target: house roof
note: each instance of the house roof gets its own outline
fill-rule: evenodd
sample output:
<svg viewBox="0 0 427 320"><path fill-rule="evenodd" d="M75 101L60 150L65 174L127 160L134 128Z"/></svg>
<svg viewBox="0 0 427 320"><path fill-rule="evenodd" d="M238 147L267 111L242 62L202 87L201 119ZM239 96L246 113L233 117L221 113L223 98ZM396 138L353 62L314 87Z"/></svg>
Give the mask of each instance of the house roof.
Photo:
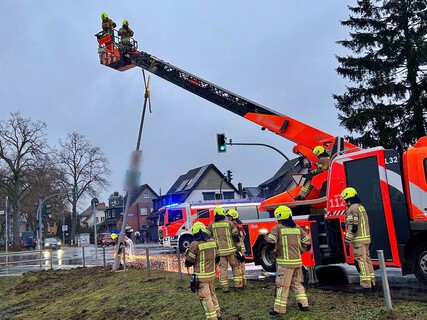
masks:
<svg viewBox="0 0 427 320"><path fill-rule="evenodd" d="M289 174L293 172L297 173L303 169L303 165L301 159L298 157L284 163L281 168L277 171L273 177L267 180L258 186L261 190L266 190L268 191L263 193L263 197L268 198L286 191L289 186L293 181Z"/></svg>
<svg viewBox="0 0 427 320"><path fill-rule="evenodd" d="M92 216L92 206L87 207L84 211L80 213L80 217L88 217ZM105 204L104 202L100 203L99 203L97 207L97 211L102 211L108 208Z"/></svg>
<svg viewBox="0 0 427 320"><path fill-rule="evenodd" d="M198 184L211 169L215 170L219 175L223 177L224 175L213 163L189 170L186 174L181 175L175 182L165 195L176 194L189 194L196 188ZM237 192L238 190L230 183L228 184Z"/></svg>
<svg viewBox="0 0 427 320"><path fill-rule="evenodd" d="M131 204L135 202L144 190L147 189L157 197L158 197L158 195L148 184L144 184L142 185L137 187L132 194L131 200ZM127 200L127 194L126 194L123 201L124 201L125 204Z"/></svg>

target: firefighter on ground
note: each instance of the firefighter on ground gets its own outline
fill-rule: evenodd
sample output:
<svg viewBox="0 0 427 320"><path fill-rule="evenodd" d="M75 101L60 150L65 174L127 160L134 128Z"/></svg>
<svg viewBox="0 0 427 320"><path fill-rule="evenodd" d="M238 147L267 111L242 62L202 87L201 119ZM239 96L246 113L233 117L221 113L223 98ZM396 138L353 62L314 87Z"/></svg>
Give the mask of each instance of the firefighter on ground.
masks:
<svg viewBox="0 0 427 320"><path fill-rule="evenodd" d="M278 222L272 229L266 238L268 245L268 249L276 255L277 259L277 266L276 287L274 308L268 314L275 316L286 313L287 300L290 287L295 294L298 307L302 311L308 311L308 301L304 288L302 284L304 279L302 271L302 264L301 253L311 249L310 239L303 229L296 225L292 218L292 212L290 208L282 205L275 209L274 214Z"/></svg>
<svg viewBox="0 0 427 320"><path fill-rule="evenodd" d="M124 243L122 242L118 243L119 239L119 237L116 233L112 233L111 235L111 239L115 241L116 244L118 244L119 245L117 254L120 255L123 253L123 247L125 247L125 253L127 257L127 262L132 262L134 259L134 250L133 241L129 238L126 236L124 236ZM124 266L122 265L122 259L120 259L120 267Z"/></svg>
<svg viewBox="0 0 427 320"><path fill-rule="evenodd" d="M236 289L239 289L243 287L242 276L240 271L239 262L236 257L237 244L239 243L240 239L237 228L235 226L232 222L226 219L225 210L221 207L214 207L214 221L209 224L207 228L208 234L214 238L218 246L218 253L220 257L219 265L220 271L219 281L224 293L229 293L228 268L228 264L232 268L234 284Z"/></svg>
<svg viewBox="0 0 427 320"><path fill-rule="evenodd" d="M123 50L130 50L131 48L131 41L130 43L131 37L135 34L129 26L129 22L125 19L122 23L122 27L119 29L118 34L120 38L119 43L119 47Z"/></svg>
<svg viewBox="0 0 427 320"><path fill-rule="evenodd" d="M103 12L101 14L102 24L102 28L104 36L105 35L110 34L113 38L114 34L114 28L116 27L116 23L111 19L108 17L107 13Z"/></svg>
<svg viewBox="0 0 427 320"><path fill-rule="evenodd" d="M221 320L221 312L218 301L216 296L214 283L215 279L216 264L219 259L217 252L217 244L215 240L211 239L204 224L201 222L195 222L192 228L193 240L185 254L185 266L188 267L194 266L194 273L192 278L191 287L192 291L197 293L205 312L206 319L216 320L217 319Z"/></svg>
<svg viewBox="0 0 427 320"><path fill-rule="evenodd" d="M306 179L298 195L293 199L298 200L304 200L309 194L313 188L311 181L314 176L328 170L330 161L330 156L323 146L318 145L313 149L313 153L318 157L318 161L316 164L316 169L311 171L306 174L303 174L303 177Z"/></svg>
<svg viewBox="0 0 427 320"><path fill-rule="evenodd" d="M239 218L239 214L237 210L233 209L231 209L227 211L227 216L229 220L233 222L237 229L240 237L240 241L236 252L236 257L239 263L240 270L242 277L242 285L244 289L247 285L247 281L245 265L245 257L244 259L245 250L244 239L246 235L246 233Z"/></svg>
<svg viewBox="0 0 427 320"><path fill-rule="evenodd" d="M346 230L345 240L346 246L352 246L354 258L357 262L359 267L360 287L356 287L355 290L370 290L375 287L375 276L373 267L370 256L369 246L371 241L370 236L370 230L368 216L366 211L357 195L357 191L351 187L347 187L341 192L341 196L345 202L347 207L345 220Z"/></svg>

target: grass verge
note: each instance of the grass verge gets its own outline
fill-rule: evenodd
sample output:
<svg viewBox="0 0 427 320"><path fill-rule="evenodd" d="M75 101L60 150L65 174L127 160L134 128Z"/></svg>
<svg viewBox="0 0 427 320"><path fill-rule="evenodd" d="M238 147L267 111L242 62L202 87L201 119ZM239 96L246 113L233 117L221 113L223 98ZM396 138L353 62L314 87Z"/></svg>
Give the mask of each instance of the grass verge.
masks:
<svg viewBox="0 0 427 320"><path fill-rule="evenodd" d="M144 270L129 269L125 272L112 272L110 268L95 267L97 268L78 268L69 270L41 271L27 273L19 277L0 277L0 319L50 319L72 320L83 319L94 319L99 320L116 319L179 320L204 319L202 309L196 295L189 290L189 276L185 275L181 281L177 274L160 271L152 271L150 278ZM401 300L393 301L393 311L387 312L382 297L319 290L315 288L308 288L307 293L310 304L310 312L299 313L293 293L289 295L286 319L346 319L361 320L378 319L401 320L406 319L417 320L426 319L427 305L422 302ZM256 320L271 319L268 313L274 302L274 284L269 281L250 281L247 289L242 291L232 291L226 295L217 289L217 294L223 314L223 319Z"/></svg>

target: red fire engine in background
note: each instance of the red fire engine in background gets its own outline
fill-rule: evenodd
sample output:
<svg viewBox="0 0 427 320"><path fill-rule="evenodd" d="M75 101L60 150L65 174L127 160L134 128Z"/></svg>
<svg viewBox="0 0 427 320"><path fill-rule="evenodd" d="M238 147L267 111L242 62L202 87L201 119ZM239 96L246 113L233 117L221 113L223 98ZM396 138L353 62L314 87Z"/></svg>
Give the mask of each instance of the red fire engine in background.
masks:
<svg viewBox="0 0 427 320"><path fill-rule="evenodd" d="M304 256L304 266L314 266L341 263L355 264L351 250L344 245L344 235L343 226L345 205L340 197L340 193L347 185L356 188L369 216L372 236L371 255L374 264L378 264L376 250L383 249L387 267L401 267L403 275L413 273L422 284L427 285L427 137L423 137L415 145L405 149L399 145L390 150L379 147L364 149L251 101L184 71L145 52L137 50L137 42L132 39L132 48L124 52L120 50L115 36L97 34L99 46L98 51L101 64L122 71L138 66L160 77L255 123L295 143L293 151L296 155L308 158L313 162L317 160L311 150L318 145L324 146L332 155L329 170L313 177L312 182L314 188L305 201L295 201L293 197L298 194L301 186L263 201L259 206L259 210L272 212L278 205L285 204L292 208L295 220L309 231L312 243L312 250ZM261 265L268 271L274 270L274 259L265 249L264 233L269 231L274 224L273 218L265 219L261 218L244 222L249 235L246 244L246 255ZM170 226L166 226L169 218L165 214L164 227L169 237L172 232ZM189 205L184 213L190 215L192 210ZM189 228L183 223L180 228ZM172 209L164 208L166 213Z"/></svg>

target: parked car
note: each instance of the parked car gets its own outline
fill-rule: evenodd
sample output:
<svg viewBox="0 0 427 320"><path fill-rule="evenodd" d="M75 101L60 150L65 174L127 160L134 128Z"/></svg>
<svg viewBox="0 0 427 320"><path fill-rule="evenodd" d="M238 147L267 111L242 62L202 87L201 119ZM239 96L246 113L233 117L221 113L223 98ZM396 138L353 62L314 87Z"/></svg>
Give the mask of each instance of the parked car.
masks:
<svg viewBox="0 0 427 320"><path fill-rule="evenodd" d="M115 245L115 241L111 238L111 234L109 233L101 233L97 235L97 244L103 246Z"/></svg>
<svg viewBox="0 0 427 320"><path fill-rule="evenodd" d="M31 248L35 249L37 240L34 236L34 232L32 231L25 231L21 233L20 243L22 248L30 249Z"/></svg>
<svg viewBox="0 0 427 320"><path fill-rule="evenodd" d="M44 243L44 248L47 249L60 249L61 247L61 242L58 238L52 237L48 238L45 238Z"/></svg>

